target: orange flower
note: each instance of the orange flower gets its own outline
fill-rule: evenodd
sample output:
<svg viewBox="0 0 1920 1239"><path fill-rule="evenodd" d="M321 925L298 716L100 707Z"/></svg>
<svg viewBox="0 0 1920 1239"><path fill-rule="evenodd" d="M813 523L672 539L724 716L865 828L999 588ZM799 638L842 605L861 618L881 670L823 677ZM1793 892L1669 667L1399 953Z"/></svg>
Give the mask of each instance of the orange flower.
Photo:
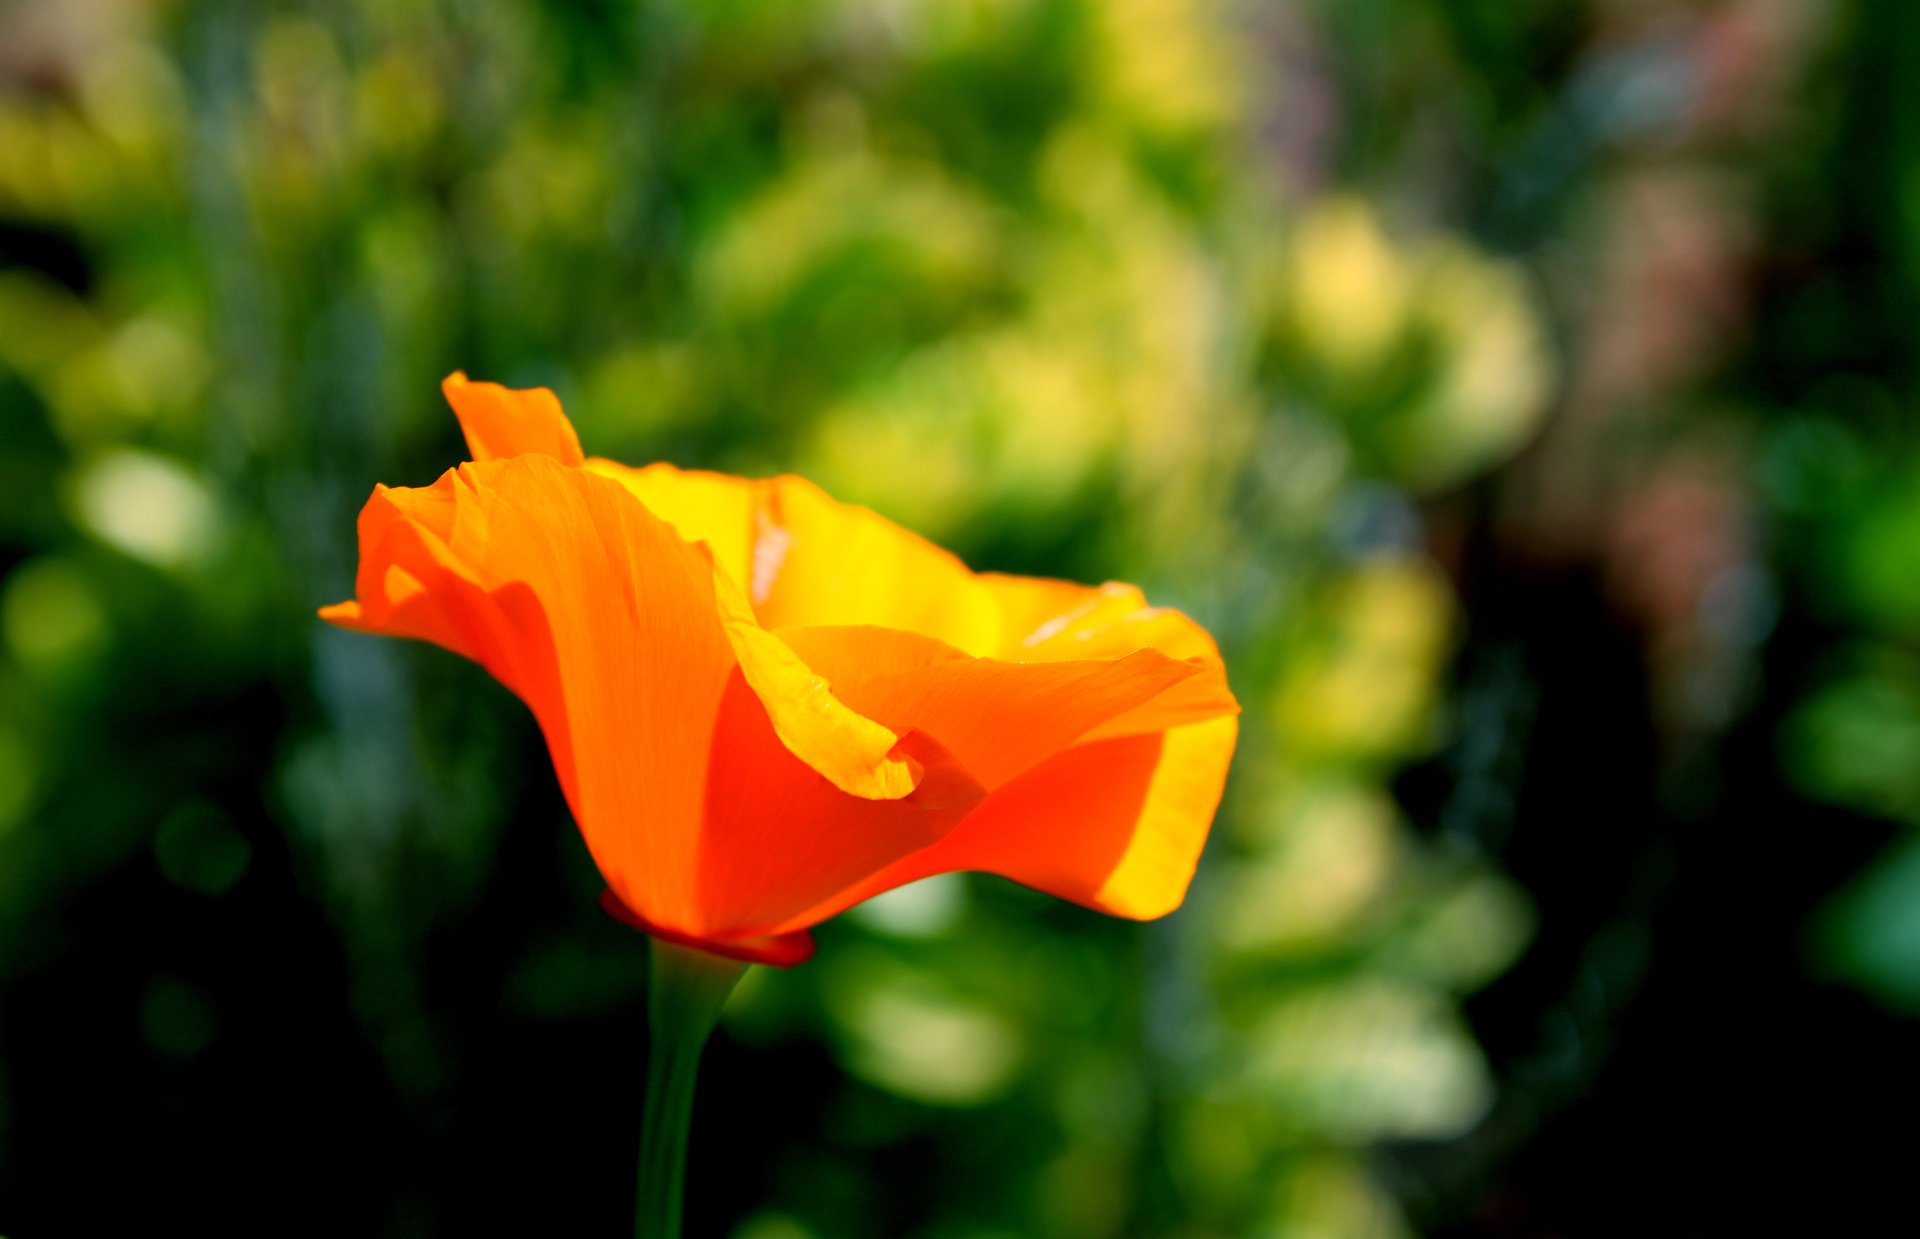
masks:
<svg viewBox="0 0 1920 1239"><path fill-rule="evenodd" d="M839 503L798 476L751 480L657 464L637 469L584 455L552 391L516 391L454 375L443 384L474 457L424 488L376 488L360 514L356 599L322 609L321 617L349 629L428 640L477 661L529 705L544 733L567 801L607 885L608 910L652 934L726 956L789 965L812 954L811 926L861 900L937 872L985 870L1120 917L1156 918L1181 902L1217 805L1236 735L1237 709L1213 640L1184 614L1147 606L1139 590L970 572L953 556L865 509Z"/></svg>

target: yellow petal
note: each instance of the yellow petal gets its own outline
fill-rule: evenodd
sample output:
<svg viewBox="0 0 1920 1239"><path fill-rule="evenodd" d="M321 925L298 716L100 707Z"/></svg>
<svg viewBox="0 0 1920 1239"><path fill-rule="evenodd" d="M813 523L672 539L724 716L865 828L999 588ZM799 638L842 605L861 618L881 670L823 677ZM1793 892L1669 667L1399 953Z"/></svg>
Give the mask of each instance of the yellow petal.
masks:
<svg viewBox="0 0 1920 1239"><path fill-rule="evenodd" d="M866 509L837 502L806 480L789 476L766 482L752 580L752 598L762 623L769 628L826 625L876 625L922 634L972 654L990 654L1000 642L1001 618L985 586L955 556Z"/></svg>
<svg viewBox="0 0 1920 1239"><path fill-rule="evenodd" d="M1149 920L1172 911L1183 900L1220 800L1237 737L1238 718L1226 717L1165 732L1163 749L1120 858L1090 898L1063 891L1064 896L1113 915ZM1004 875L1026 882L1018 872Z"/></svg>
<svg viewBox="0 0 1920 1239"><path fill-rule="evenodd" d="M1089 586L1048 579L985 573L979 578L1001 615L1004 640L997 652L1000 657L1028 661L1119 656L1139 649L1156 649L1175 658L1218 658L1217 646L1203 628L1177 610L1149 606L1138 587L1119 583Z"/></svg>

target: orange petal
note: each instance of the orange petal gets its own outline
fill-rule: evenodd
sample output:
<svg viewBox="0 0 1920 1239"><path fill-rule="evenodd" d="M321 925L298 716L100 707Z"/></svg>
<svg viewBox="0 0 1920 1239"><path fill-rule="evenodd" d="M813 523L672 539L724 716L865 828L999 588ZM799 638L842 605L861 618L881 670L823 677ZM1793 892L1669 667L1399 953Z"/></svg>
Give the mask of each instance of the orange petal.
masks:
<svg viewBox="0 0 1920 1239"><path fill-rule="evenodd" d="M898 799L869 799L848 794L797 755L777 734L764 702L741 675L730 685L715 732L698 871L699 932L720 939L763 936L798 912L945 836L985 798L985 792L940 745L914 732L901 738L898 748L922 773L915 787Z"/></svg>
<svg viewBox="0 0 1920 1239"><path fill-rule="evenodd" d="M788 750L840 789L856 797L893 800L907 795L916 789L924 770L910 750L898 748L900 735L839 696L829 681L777 636L760 627L738 586L719 574L715 600L744 677L769 714L771 727Z"/></svg>
<svg viewBox="0 0 1920 1239"><path fill-rule="evenodd" d="M1121 737L1071 747L992 794L974 813L935 844L892 865L773 929L787 931L815 924L856 903L912 881L948 871L990 872L1111 915L1150 920L1174 910L1184 898L1220 799L1237 734L1237 717L1229 716L1160 733Z"/></svg>
<svg viewBox="0 0 1920 1239"><path fill-rule="evenodd" d="M472 382L458 371L443 381L443 391L461 424L473 462L480 462L529 454L545 455L575 467L584 461L576 433L554 393L546 388L514 390L490 382Z"/></svg>
<svg viewBox="0 0 1920 1239"><path fill-rule="evenodd" d="M557 772L595 860L622 900L655 923L671 926L690 922L710 736L736 662L719 617L712 560L612 484L538 454L462 466L427 489L377 492L363 517L357 627L436 641L481 662L530 705L548 739Z"/></svg>
<svg viewBox="0 0 1920 1239"><path fill-rule="evenodd" d="M1021 663L971 658L925 636L860 627L783 628L777 635L832 685L836 699L896 732L921 731L941 744L984 786L995 789L1038 763L1095 734L1118 735L1149 733L1238 711L1218 663L1173 659L1155 650L1139 650L1117 659Z"/></svg>
<svg viewBox="0 0 1920 1239"><path fill-rule="evenodd" d="M1080 737L1079 742L1085 743L1122 736L1165 731L1239 713L1240 708L1226 681L1224 666L1218 660L1188 659L1181 664L1193 668L1193 673L1139 706L1121 713L1092 728Z"/></svg>
<svg viewBox="0 0 1920 1239"><path fill-rule="evenodd" d="M426 489L378 488L361 515L362 557L355 600L323 612L332 621L361 630L426 639L475 659L529 703L547 736L559 778L596 861L621 901L654 924L696 932L713 924L738 925L761 913L708 902L699 889L710 758L728 790L752 800L762 766L783 812L799 816L797 785L848 824L838 837L858 851L883 839L868 806L916 796L907 818L980 794L936 744L902 737L844 706L786 644L758 629L739 586L716 568L707 548L688 543L614 481L537 454L462 466ZM716 745L723 698L744 692L752 701L732 708L730 730L749 711L777 749L743 765ZM901 837L864 860L817 856L828 889L931 840L961 815L950 812L934 827ZM797 877L794 886L809 900L820 893ZM757 829L780 827L763 812Z"/></svg>
<svg viewBox="0 0 1920 1239"><path fill-rule="evenodd" d="M663 464L636 470L596 458L587 471L618 483L655 517L664 520L687 542L705 542L726 580L714 585L729 639L753 688L767 701L778 734L799 755L843 789L863 797L896 798L912 792L921 770L910 758L892 753L898 736L842 707L827 687L786 648L761 630L741 588L750 580L746 563L753 530L765 520L757 514L756 490L763 485L709 473L685 472ZM554 394L544 388L518 392L454 374L444 384L477 461L525 454L550 455L564 464L583 464L577 440Z"/></svg>
<svg viewBox="0 0 1920 1239"><path fill-rule="evenodd" d="M377 486L357 518L360 554L355 599L322 609L321 618L355 630L427 640L483 663L499 647L500 635L477 632L472 626L480 621L469 606L451 605L451 594L478 588L447 556L443 546L450 531L459 481L455 471L447 471L432 487L419 489ZM495 670L512 687L510 667Z"/></svg>

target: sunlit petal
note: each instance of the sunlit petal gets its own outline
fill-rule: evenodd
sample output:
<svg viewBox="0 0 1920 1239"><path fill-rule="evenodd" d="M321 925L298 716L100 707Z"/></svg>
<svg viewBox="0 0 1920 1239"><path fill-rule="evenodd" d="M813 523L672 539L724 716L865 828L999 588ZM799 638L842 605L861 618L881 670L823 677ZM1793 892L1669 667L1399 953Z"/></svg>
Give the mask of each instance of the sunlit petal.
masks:
<svg viewBox="0 0 1920 1239"><path fill-rule="evenodd" d="M1165 732L1102 740L1071 747L1001 788L944 838L792 919L790 926L814 924L879 893L935 874L957 871L989 872L1112 915L1148 920L1174 910L1185 896L1220 799L1237 734L1238 717L1229 716Z"/></svg>
<svg viewBox="0 0 1920 1239"><path fill-rule="evenodd" d="M579 465L584 458L575 431L552 390L541 388L517 390L486 382L473 382L458 371L443 381L443 392L458 417L473 461L479 462L528 454L547 455L567 465Z"/></svg>
<svg viewBox="0 0 1920 1239"><path fill-rule="evenodd" d="M918 730L940 741L983 785L995 789L1045 759L1101 730L1109 734L1138 734L1237 711L1216 664L1172 659L1154 650L1138 650L1116 659L1021 663L968 657L926 636L860 627L780 629L779 636L833 685L838 700L899 732Z"/></svg>
<svg viewBox="0 0 1920 1239"><path fill-rule="evenodd" d="M971 654L991 654L1000 641L1001 619L987 590L957 557L866 509L837 502L806 480L789 476L769 481L762 507L765 517L758 535L752 596L762 622L769 628L821 625L877 625L926 635Z"/></svg>

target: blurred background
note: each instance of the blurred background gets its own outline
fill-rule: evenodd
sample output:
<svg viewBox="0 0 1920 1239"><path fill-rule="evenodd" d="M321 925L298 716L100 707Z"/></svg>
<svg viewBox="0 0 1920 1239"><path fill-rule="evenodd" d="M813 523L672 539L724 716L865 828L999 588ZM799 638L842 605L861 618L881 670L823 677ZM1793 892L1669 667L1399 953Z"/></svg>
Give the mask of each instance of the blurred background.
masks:
<svg viewBox="0 0 1920 1239"><path fill-rule="evenodd" d="M436 384L449 371L559 391L592 452L753 473L798 470L955 548L977 568L1138 581L1218 632L1247 715L1234 780L1188 906L1149 927L1108 920L993 879L935 879L824 926L814 963L748 979L709 1053L694 1132L689 1234L737 1239L1359 1239L1849 1230L1877 1210L1910 1208L1911 1142L1884 1133L1920 1106L1920 334L1920 8L1897 0L711 0L314 0L0 0L0 1231L17 1239L176 1226L197 1234L625 1233L645 1042L643 941L607 919L530 716L478 670L441 651L326 630L312 609L351 592L354 514L375 481L423 485L464 454Z"/></svg>

